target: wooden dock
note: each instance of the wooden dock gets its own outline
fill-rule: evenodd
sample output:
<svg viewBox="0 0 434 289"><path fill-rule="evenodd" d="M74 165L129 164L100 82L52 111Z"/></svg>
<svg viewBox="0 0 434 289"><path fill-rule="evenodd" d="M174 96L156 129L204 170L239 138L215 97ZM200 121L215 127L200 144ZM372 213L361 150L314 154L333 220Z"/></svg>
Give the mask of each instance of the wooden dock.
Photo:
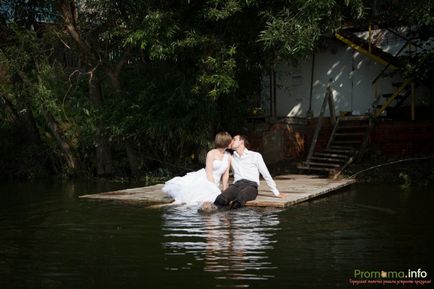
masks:
<svg viewBox="0 0 434 289"><path fill-rule="evenodd" d="M309 200L313 198L327 194L355 183L355 179L341 179L335 180L309 175L283 175L274 177L277 187L281 193L285 193L285 198L277 198L271 193L263 180L261 182L257 199L247 203L247 206L258 207L286 207ZM86 199L103 200L108 200L124 202L132 204L157 205L170 204L174 200L161 190L163 183L151 186L128 189L111 192L100 193L80 196L80 198Z"/></svg>

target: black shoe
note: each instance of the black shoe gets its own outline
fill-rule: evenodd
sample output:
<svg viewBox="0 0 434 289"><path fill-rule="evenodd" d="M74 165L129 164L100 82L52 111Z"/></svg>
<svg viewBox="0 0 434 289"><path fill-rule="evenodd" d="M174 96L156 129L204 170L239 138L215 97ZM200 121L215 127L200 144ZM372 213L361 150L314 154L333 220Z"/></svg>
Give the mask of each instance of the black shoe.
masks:
<svg viewBox="0 0 434 289"><path fill-rule="evenodd" d="M233 209L238 209L244 206L242 204L240 201L236 200L235 200L231 202L230 207L231 211Z"/></svg>
<svg viewBox="0 0 434 289"><path fill-rule="evenodd" d="M205 202L199 207L198 212L201 213L212 213L217 211L218 209L218 207L212 203L210 202Z"/></svg>

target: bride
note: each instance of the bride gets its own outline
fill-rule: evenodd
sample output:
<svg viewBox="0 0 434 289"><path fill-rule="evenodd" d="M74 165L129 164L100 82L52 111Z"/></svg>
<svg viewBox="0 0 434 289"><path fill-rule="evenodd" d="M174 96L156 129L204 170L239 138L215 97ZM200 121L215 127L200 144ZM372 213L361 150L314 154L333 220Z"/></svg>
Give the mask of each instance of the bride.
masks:
<svg viewBox="0 0 434 289"><path fill-rule="evenodd" d="M226 132L219 132L215 137L214 143L215 147L207 153L205 168L201 169L197 171L188 173L182 177L176 177L166 182L162 190L170 195L175 200L174 204L197 204L205 202L213 202L220 193L220 181L222 184L221 189L224 190L228 187L229 171L231 156L226 150L229 146L232 140L232 138L230 134Z"/></svg>

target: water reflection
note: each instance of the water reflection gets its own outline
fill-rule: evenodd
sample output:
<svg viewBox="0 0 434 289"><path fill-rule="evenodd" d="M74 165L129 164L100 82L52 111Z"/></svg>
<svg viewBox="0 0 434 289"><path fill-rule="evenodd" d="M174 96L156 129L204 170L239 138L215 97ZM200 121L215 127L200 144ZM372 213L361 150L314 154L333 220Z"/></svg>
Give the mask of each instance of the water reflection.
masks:
<svg viewBox="0 0 434 289"><path fill-rule="evenodd" d="M190 254L195 257L193 262L203 262L203 271L211 273L218 282L217 287L230 286L224 282L237 280L237 285L231 283L230 287L249 287L247 280L267 280L274 277L276 267L271 263L268 256L270 251L274 249L273 244L277 243L275 235L279 224L278 211L274 209L253 209L249 208L232 211L224 211L208 215L198 214L195 207L178 206L168 209L163 215L163 232L165 240L163 244L166 256L186 255ZM178 266L167 267L166 270L175 270L190 269L194 264L189 263ZM169 260L168 264L177 264Z"/></svg>

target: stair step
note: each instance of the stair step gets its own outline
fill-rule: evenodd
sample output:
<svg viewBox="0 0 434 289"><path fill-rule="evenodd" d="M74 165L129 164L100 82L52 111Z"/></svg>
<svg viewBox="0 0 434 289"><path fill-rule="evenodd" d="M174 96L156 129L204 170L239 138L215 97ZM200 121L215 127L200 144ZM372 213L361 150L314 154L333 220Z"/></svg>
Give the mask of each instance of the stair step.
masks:
<svg viewBox="0 0 434 289"><path fill-rule="evenodd" d="M338 130L345 129L366 129L370 126L366 125L352 125L348 126L340 126L336 129Z"/></svg>
<svg viewBox="0 0 434 289"><path fill-rule="evenodd" d="M388 93L381 95L385 98L389 98L392 97L393 93ZM400 94L402 93L398 94L395 98L396 99L400 99L407 96L405 95L407 94Z"/></svg>
<svg viewBox="0 0 434 289"><path fill-rule="evenodd" d="M344 150L336 149L325 149L324 152L329 153L337 153L351 155L353 154L353 151Z"/></svg>
<svg viewBox="0 0 434 289"><path fill-rule="evenodd" d="M322 171L331 173L335 173L338 171L335 169L333 169L321 167L313 167L302 165L297 166L298 169L311 170Z"/></svg>
<svg viewBox="0 0 434 289"><path fill-rule="evenodd" d="M323 157L327 157L338 158L343 160L347 160L349 157L348 155L340 154L326 153L321 152L317 153L314 153L313 156Z"/></svg>
<svg viewBox="0 0 434 289"><path fill-rule="evenodd" d="M312 166L316 166L327 167L337 168L341 167L341 165L329 163L320 162L316 162L308 161L310 162L306 162L306 165Z"/></svg>
<svg viewBox="0 0 434 289"><path fill-rule="evenodd" d="M391 106L393 105L390 105L386 107L385 110L391 110L397 107L395 106L397 105ZM382 108L383 105L381 104L376 106L378 107L376 108Z"/></svg>
<svg viewBox="0 0 434 289"><path fill-rule="evenodd" d="M343 116L339 117L339 121L341 122L342 121L356 121L369 120L369 116L364 115L361 115L357 116Z"/></svg>
<svg viewBox="0 0 434 289"><path fill-rule="evenodd" d="M310 160L318 161L335 162L341 163L345 163L346 161L346 159L339 158L335 158L323 157L314 156L310 158L312 159Z"/></svg>
<svg viewBox="0 0 434 289"><path fill-rule="evenodd" d="M359 144L363 141L361 140L347 140L343 141L334 141L335 144Z"/></svg>
<svg viewBox="0 0 434 289"><path fill-rule="evenodd" d="M364 133L335 133L335 136L363 136L366 134Z"/></svg>
<svg viewBox="0 0 434 289"><path fill-rule="evenodd" d="M333 145L329 147L332 149L338 149L350 151L354 151L354 148L349 146L341 146L337 145Z"/></svg>

